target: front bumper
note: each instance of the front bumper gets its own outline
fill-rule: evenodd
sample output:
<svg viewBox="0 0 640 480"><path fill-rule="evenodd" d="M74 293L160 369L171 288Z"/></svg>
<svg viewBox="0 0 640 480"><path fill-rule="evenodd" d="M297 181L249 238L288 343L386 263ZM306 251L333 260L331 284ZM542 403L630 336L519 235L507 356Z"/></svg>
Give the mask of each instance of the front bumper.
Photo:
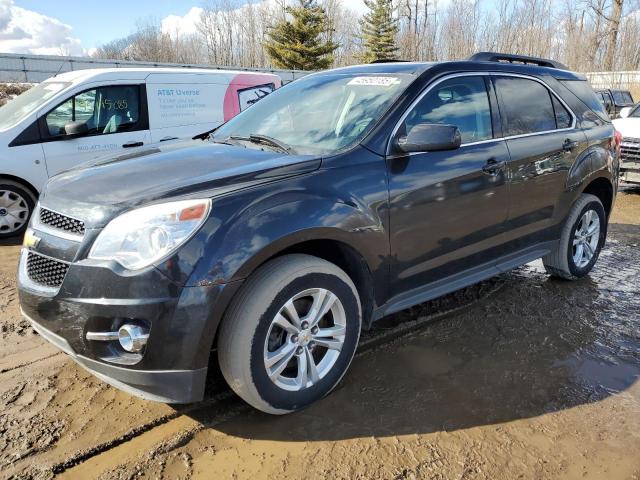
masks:
<svg viewBox="0 0 640 480"><path fill-rule="evenodd" d="M23 247L18 274L18 287L21 309L24 316L43 337L71 356L76 362L104 381L118 388L146 399L170 403L190 403L203 399L210 353L216 330L226 303L238 285L223 284L186 287L178 285L154 267L133 274L108 264L72 258L63 282L58 289L45 288L34 283L26 272L26 256L30 250ZM119 324L142 321L149 330L149 339L142 352L135 354L125 352L116 340L108 341L86 340L87 331L117 331ZM41 232L36 232L42 239L36 250L42 254L54 242Z"/></svg>
<svg viewBox="0 0 640 480"><path fill-rule="evenodd" d="M45 339L66 353L76 362L101 380L119 389L147 400L169 403L190 403L203 399L207 373L207 367L194 370L167 370L161 371L139 370L111 365L75 353L67 341L62 337L46 329L22 311L23 316L29 321L34 329Z"/></svg>

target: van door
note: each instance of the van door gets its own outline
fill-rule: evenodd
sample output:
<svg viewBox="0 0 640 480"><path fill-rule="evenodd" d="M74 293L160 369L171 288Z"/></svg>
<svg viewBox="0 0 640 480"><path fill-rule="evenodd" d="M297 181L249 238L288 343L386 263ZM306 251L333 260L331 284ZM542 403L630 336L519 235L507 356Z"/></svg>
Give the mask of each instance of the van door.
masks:
<svg viewBox="0 0 640 480"><path fill-rule="evenodd" d="M148 117L144 85L108 85L88 89L73 96L40 117L39 126L43 142L43 149L49 177L80 164L102 156L114 156L137 149L149 142Z"/></svg>

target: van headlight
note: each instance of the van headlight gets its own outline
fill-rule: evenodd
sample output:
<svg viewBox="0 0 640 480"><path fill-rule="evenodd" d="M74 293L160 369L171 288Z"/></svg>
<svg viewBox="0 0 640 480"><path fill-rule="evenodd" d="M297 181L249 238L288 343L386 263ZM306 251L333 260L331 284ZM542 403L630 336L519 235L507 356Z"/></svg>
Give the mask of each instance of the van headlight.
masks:
<svg viewBox="0 0 640 480"><path fill-rule="evenodd" d="M97 238L89 254L89 259L114 260L127 269L136 270L144 268L167 256L188 240L207 219L211 206L211 200L207 199L179 201L153 205L136 209L125 213L110 221Z"/></svg>

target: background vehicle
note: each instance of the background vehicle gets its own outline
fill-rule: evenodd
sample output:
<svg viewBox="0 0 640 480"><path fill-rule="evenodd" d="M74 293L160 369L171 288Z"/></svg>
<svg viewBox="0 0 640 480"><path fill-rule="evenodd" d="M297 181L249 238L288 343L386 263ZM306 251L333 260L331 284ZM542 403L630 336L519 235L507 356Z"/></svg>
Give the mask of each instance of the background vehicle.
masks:
<svg viewBox="0 0 640 480"><path fill-rule="evenodd" d="M608 89L603 90L597 90L597 94L605 108L611 118L618 118L622 109L635 105L632 95L628 90Z"/></svg>
<svg viewBox="0 0 640 480"><path fill-rule="evenodd" d="M4 201L7 213L0 221L0 237L21 234L24 230L40 190L49 177L95 157L107 154L117 155L125 150L129 153L145 145L180 138L187 138L219 125L280 86L280 77L271 74L225 71L141 68L121 69L75 70L58 75L32 88L0 109L0 206Z"/></svg>
<svg viewBox="0 0 640 480"><path fill-rule="evenodd" d="M625 108L621 111L621 118L613 120L616 130L622 135L620 168L620 176L621 180L631 183L640 183L640 103L634 107Z"/></svg>
<svg viewBox="0 0 640 480"><path fill-rule="evenodd" d="M618 142L612 123L585 78L549 60L484 52L462 62L374 64L344 68L309 75L282 88L219 128L210 142L190 148L161 147L162 152L68 172L49 181L26 237L18 274L21 308L36 330L104 380L142 397L169 402L192 402L202 398L212 348L230 387L255 408L278 414L298 410L329 393L345 374L357 347L360 331L378 319L540 258L551 275L571 280L589 274L605 241L608 220L617 190Z"/></svg>

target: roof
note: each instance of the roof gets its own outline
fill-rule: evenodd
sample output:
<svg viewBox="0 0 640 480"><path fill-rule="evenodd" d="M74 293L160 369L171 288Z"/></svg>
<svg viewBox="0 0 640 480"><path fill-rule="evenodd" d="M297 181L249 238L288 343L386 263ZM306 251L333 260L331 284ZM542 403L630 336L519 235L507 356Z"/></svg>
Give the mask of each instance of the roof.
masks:
<svg viewBox="0 0 640 480"><path fill-rule="evenodd" d="M266 72L258 72L214 69L180 68L135 67L137 68L106 68L84 69L61 73L52 78L54 78L59 81L67 81L76 82L90 80L100 80L104 77L111 79L115 78L126 80L143 80L153 74L182 74L191 75L195 74L202 75L235 75L249 74L272 75L277 78L277 75Z"/></svg>
<svg viewBox="0 0 640 480"><path fill-rule="evenodd" d="M462 61L424 62L386 62L352 66L333 69L327 72L335 73L356 74L398 74L402 73L407 74L420 75L431 70L435 74L460 71L482 71L520 73L532 75L549 75L559 79L570 80L585 80L584 75L561 68L521 63L513 63L502 61L464 60ZM555 63L559 66L563 65Z"/></svg>

